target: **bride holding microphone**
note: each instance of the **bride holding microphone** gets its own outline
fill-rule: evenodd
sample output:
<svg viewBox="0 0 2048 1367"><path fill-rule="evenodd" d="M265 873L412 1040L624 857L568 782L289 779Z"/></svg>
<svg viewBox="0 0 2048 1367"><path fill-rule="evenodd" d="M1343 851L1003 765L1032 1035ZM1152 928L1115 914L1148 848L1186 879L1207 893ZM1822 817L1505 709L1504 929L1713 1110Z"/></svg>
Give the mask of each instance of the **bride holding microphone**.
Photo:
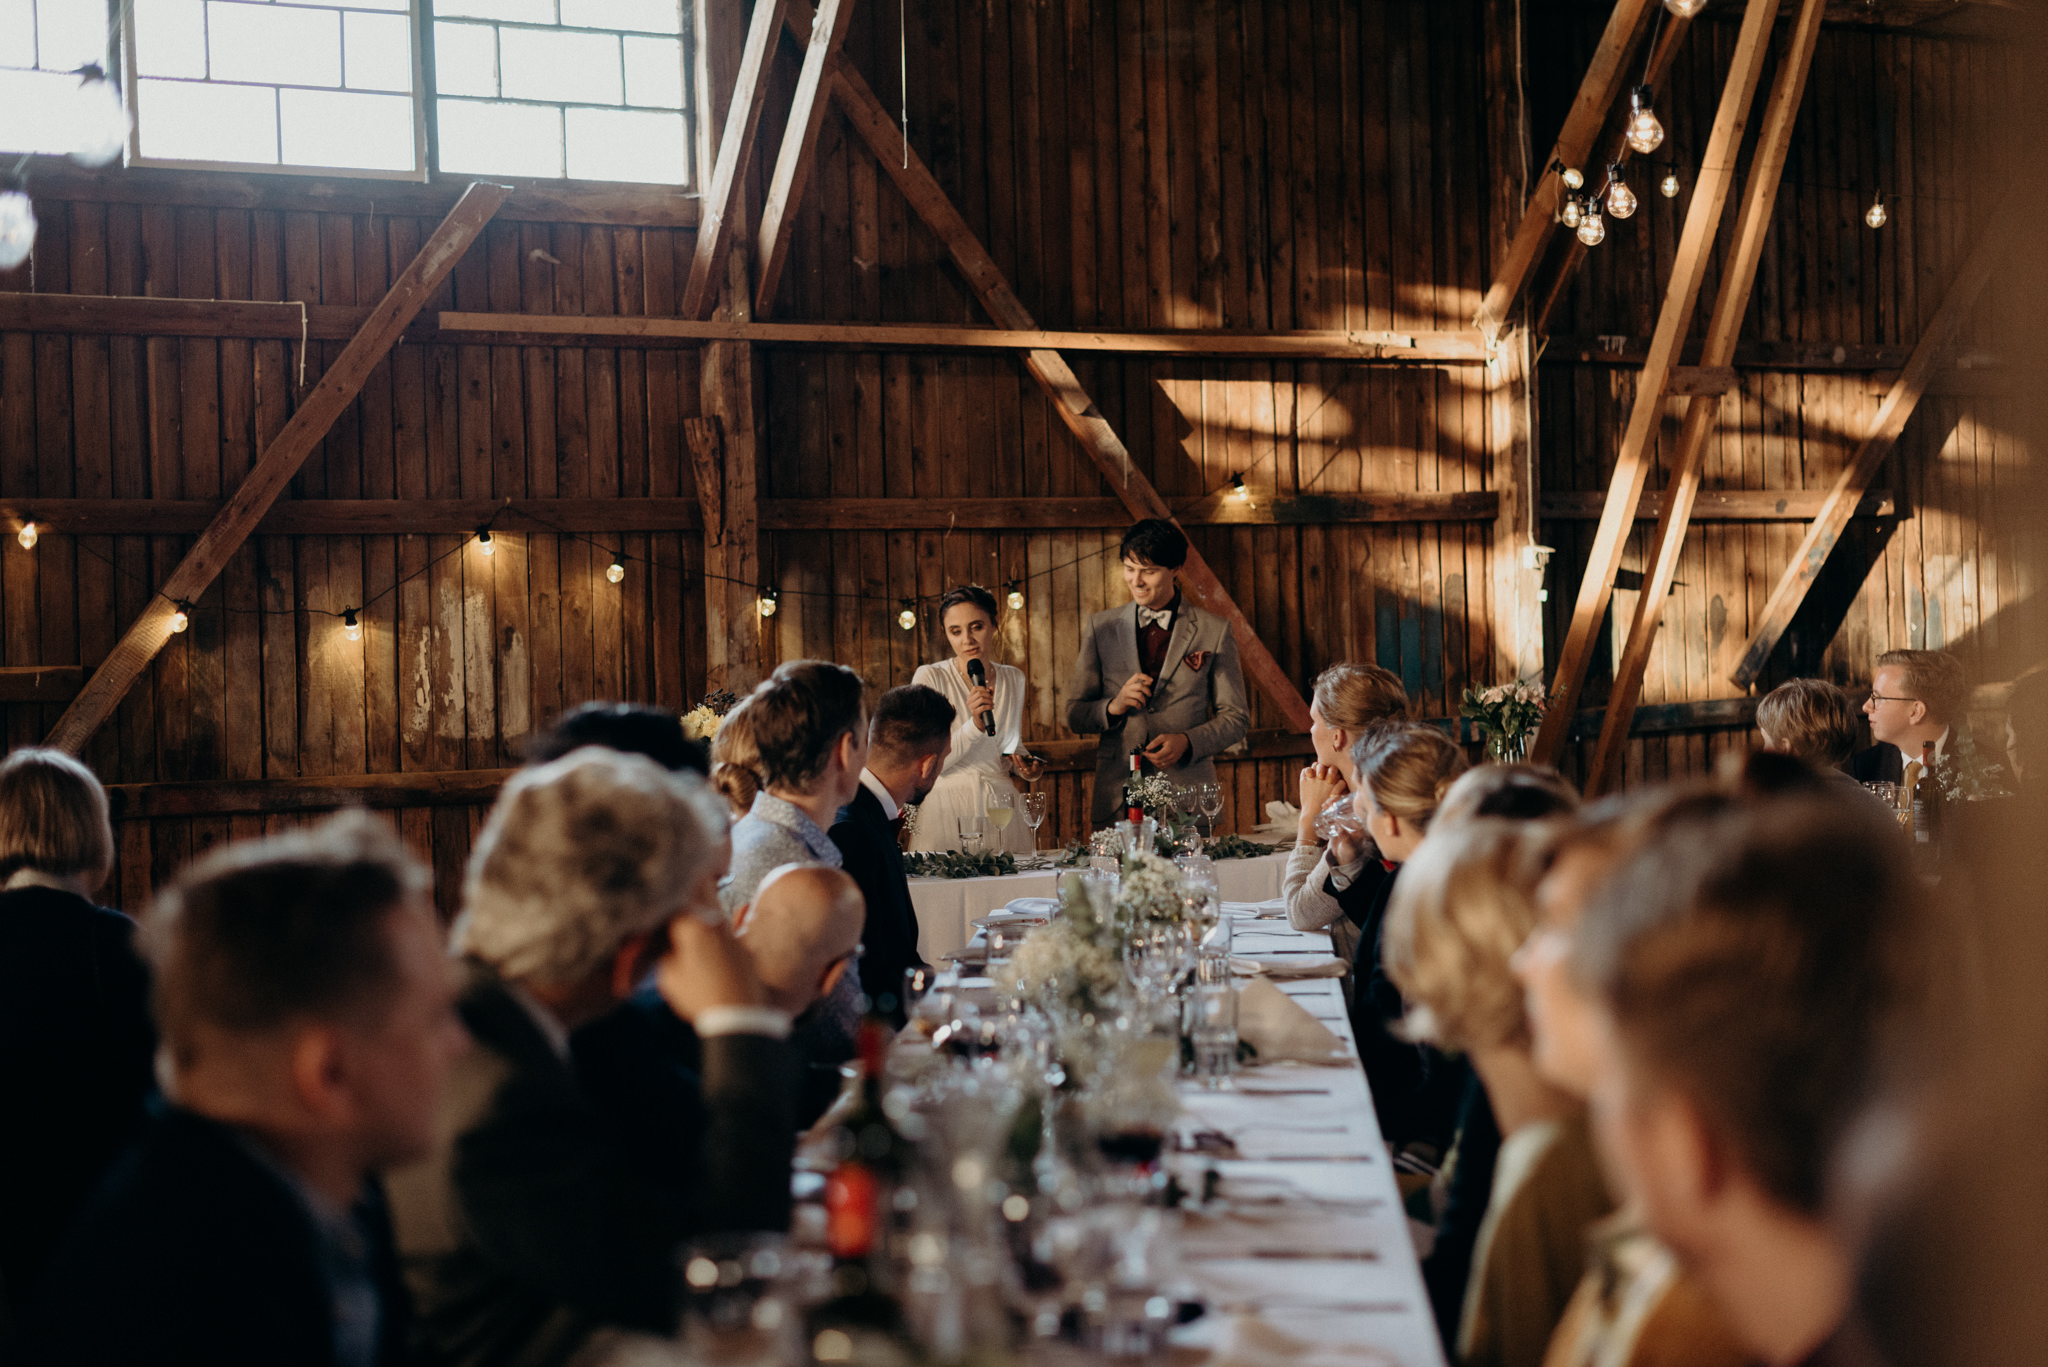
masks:
<svg viewBox="0 0 2048 1367"><path fill-rule="evenodd" d="M1024 818L1027 795L1018 793L1011 775L1032 783L1042 771L1042 762L1022 750L1021 729L1026 680L1022 670L993 660L997 606L993 594L976 584L952 588L940 599L939 620L953 658L919 666L911 681L938 691L955 707L957 718L952 734L950 753L934 788L917 809L909 848L915 851L961 850L960 819L981 819L985 833L980 849L1023 854L1034 849L1037 829ZM997 799L997 817L1010 813L1005 823L990 817L989 794Z"/></svg>

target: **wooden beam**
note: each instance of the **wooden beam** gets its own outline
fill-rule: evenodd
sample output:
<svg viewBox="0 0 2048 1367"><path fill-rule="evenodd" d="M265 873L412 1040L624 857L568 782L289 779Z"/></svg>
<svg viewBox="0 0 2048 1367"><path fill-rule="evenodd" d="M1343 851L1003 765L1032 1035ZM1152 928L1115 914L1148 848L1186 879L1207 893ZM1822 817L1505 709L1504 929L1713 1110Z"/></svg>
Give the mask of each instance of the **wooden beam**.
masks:
<svg viewBox="0 0 2048 1367"><path fill-rule="evenodd" d="M692 263L679 310L683 318L700 319L710 316L725 280L724 262L739 219L745 169L750 162L766 91L766 72L781 26L783 0L756 0L723 129L716 163L700 208L700 217Z"/></svg>
<svg viewBox="0 0 2048 1367"><path fill-rule="evenodd" d="M1668 391L1672 396L1719 396L1734 390L1737 385L1737 374L1733 366L1728 364L1683 366L1674 368Z"/></svg>
<svg viewBox="0 0 2048 1367"><path fill-rule="evenodd" d="M1585 171L1590 182L1593 177L1584 164L1626 78L1631 56L1656 6L1656 0L1617 0L1594 56L1554 146L1544 162L1505 257L1478 310L1474 324L1492 338L1507 324L1518 296L1551 239L1563 186L1557 165Z"/></svg>
<svg viewBox="0 0 2048 1367"><path fill-rule="evenodd" d="M698 531L704 522L695 498L624 498L562 499L281 499L262 517L256 532L271 535L345 535L467 534L488 523L496 533ZM33 519L44 534L99 535L194 535L206 529L224 505L212 500L136 499L60 499L0 502L0 525L11 526Z"/></svg>
<svg viewBox="0 0 2048 1367"><path fill-rule="evenodd" d="M1834 342L1820 340L1804 342L1739 342L1727 364L1736 370L1838 372L1871 372L1900 369L1912 355L1912 347L1903 345ZM1553 362L1572 362L1630 368L1641 368L1648 356L1652 338L1628 335L1557 334L1544 339L1542 359ZM1680 366L1697 366L1700 356L1699 342L1689 341L1680 348Z"/></svg>
<svg viewBox="0 0 2048 1367"><path fill-rule="evenodd" d="M489 805L516 769L495 769L386 773L324 777L295 777L237 781L174 782L106 785L114 821L180 817L269 814L297 811L325 811L355 806L382 808L458 805Z"/></svg>
<svg viewBox="0 0 2048 1367"><path fill-rule="evenodd" d="M857 72L842 56L834 60L834 95L851 123L922 220L942 242L998 326L1034 330L1037 325L991 257ZM1035 349L1023 353L1024 364L1049 398L1063 423L1134 518L1173 518L1173 510L1132 462L1129 453L1059 353L1051 349ZM1191 544L1180 580L1202 606L1226 619L1236 640L1245 674L1279 707L1291 727L1305 731L1310 727L1307 705L1296 685L1257 634L1212 569Z"/></svg>
<svg viewBox="0 0 2048 1367"><path fill-rule="evenodd" d="M1716 395L1693 396L1668 473L1667 499L1659 519L1651 571L1637 599L1628 636L1616 668L1600 736L1587 768L1586 795L1602 794L1618 784L1630 728L1651 649L1663 619L1698 489L1703 455L1722 405ZM1772 87L1731 244L1702 347L1703 370L1725 370L1747 307L1768 231L1825 8L1825 0L1804 0Z"/></svg>
<svg viewBox="0 0 2048 1367"><path fill-rule="evenodd" d="M179 602L198 599L248 537L339 416L355 399L370 375L511 192L504 185L473 183L375 308L363 328L302 399L294 413L226 503L58 721L46 743L76 753L107 718L172 635L170 622Z"/></svg>
<svg viewBox="0 0 2048 1367"><path fill-rule="evenodd" d="M1693 315L1710 256L1710 250L1734 174L1734 165L1764 62L1775 7L1772 0L1749 0L1717 114L1702 161L1702 172L1690 206L1648 359L1636 389L1635 402L1620 450L1551 691L1550 706L1530 752L1535 762L1555 764L1564 744L1565 730L1577 703L1640 496L1650 471L1653 443L1663 418L1667 386Z"/></svg>
<svg viewBox="0 0 2048 1367"><path fill-rule="evenodd" d="M1729 678L1746 688L1755 682L1819 576L1882 461L1891 452L1916 409L1944 353L2000 263L2016 222L2010 201L1997 212L1988 231L1968 259L1872 423L1871 430L1836 481L1822 507L1772 593Z"/></svg>
<svg viewBox="0 0 2048 1367"><path fill-rule="evenodd" d="M1772 491L1699 490L1694 496L1693 521L1807 521L1816 516L1826 501L1826 490ZM1553 492L1542 495L1541 516L1546 520L1588 521L1600 518L1605 502L1605 494L1595 492ZM1890 490L1872 490L1865 493L1853 514L1860 517L1890 517L1899 514L1896 499ZM1645 491L1637 507L1637 520L1654 520L1662 514L1667 499L1663 491Z"/></svg>
<svg viewBox="0 0 2048 1367"><path fill-rule="evenodd" d="M0 703L56 703L69 702L83 685L85 678L83 667L74 665L0 666Z"/></svg>
<svg viewBox="0 0 2048 1367"><path fill-rule="evenodd" d="M853 0L822 0L815 15L784 136L770 182L757 235L759 268L755 291L754 313L758 318L769 315L790 250L793 215L802 202L820 129L828 107L824 89L827 63L842 47L853 9Z"/></svg>

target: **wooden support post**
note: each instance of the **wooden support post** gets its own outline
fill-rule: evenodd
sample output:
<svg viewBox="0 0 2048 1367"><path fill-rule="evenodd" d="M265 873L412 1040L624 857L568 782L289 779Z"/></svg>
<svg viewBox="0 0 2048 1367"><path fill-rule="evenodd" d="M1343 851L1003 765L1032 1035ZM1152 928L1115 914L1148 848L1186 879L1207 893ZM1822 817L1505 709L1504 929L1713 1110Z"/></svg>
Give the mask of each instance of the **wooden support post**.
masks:
<svg viewBox="0 0 2048 1367"><path fill-rule="evenodd" d="M322 374L245 478L57 722L45 743L76 754L102 725L173 634L171 624L181 602L196 601L225 567L339 417L357 397L370 375L511 193L509 186L478 182L472 184L402 273L334 363Z"/></svg>
<svg viewBox="0 0 2048 1367"><path fill-rule="evenodd" d="M1948 291L1936 315L1880 407L1872 428L1832 487L1820 511L1774 589L1730 677L1732 681L1745 687L1755 684L1855 512L1879 466L1895 446L1961 324L1966 319L2002 259L2017 220L2011 202L2006 203Z"/></svg>
<svg viewBox="0 0 2048 1367"><path fill-rule="evenodd" d="M1718 396L1698 395L1691 398L1677 450L1668 472L1668 496L1659 519L1653 565L1637 601L1586 780L1587 797L1599 795L1617 784L1650 651L1659 630L1690 521L1705 446L1715 427L1721 405ZM1733 241L1702 347L1701 367L1722 368L1732 359L1736 338L1751 295L1825 9L1825 0L1804 0L1776 76L1752 162Z"/></svg>
<svg viewBox="0 0 2048 1367"><path fill-rule="evenodd" d="M768 189L757 239L760 266L755 288L755 316L768 317L789 254L792 222L807 184L819 132L828 106L825 96L826 65L842 46L853 9L853 0L823 0L815 16L784 137Z"/></svg>
<svg viewBox="0 0 2048 1367"><path fill-rule="evenodd" d="M1760 78L1776 8L1775 0L1748 0L1724 91L1702 163L1702 175L1688 211L1671 278L1636 395L1552 687L1548 711L1531 750L1534 762L1555 764L1562 751L1639 500L1651 468L1654 442L1662 423L1668 384L1696 306L1715 234L1734 175L1734 165Z"/></svg>
<svg viewBox="0 0 2048 1367"><path fill-rule="evenodd" d="M994 261L916 153L906 149L900 130L852 65L842 57L833 62L833 92L850 121L925 224L945 246L997 325L1028 330L1037 326ZM1172 509L1131 461L1129 453L1059 353L1043 349L1023 352L1024 365L1052 401L1057 414L1133 517L1174 518ZM1307 705L1296 685L1262 641L1203 557L1191 546L1180 580L1203 607L1225 618L1237 643L1244 671L1279 708L1294 730L1310 728Z"/></svg>
<svg viewBox="0 0 2048 1367"><path fill-rule="evenodd" d="M717 158L701 208L693 260L678 313L687 320L707 318L716 305L725 280L722 267L742 216L744 173L750 161L766 90L766 69L779 35L784 0L757 0L725 118Z"/></svg>
<svg viewBox="0 0 2048 1367"><path fill-rule="evenodd" d="M1656 5L1656 0L1617 0L1599 45L1553 149L1542 168L1505 257L1478 310L1476 323L1491 338L1508 324L1515 301L1552 238L1563 182L1555 164L1586 171L1584 164L1626 78L1630 56Z"/></svg>
<svg viewBox="0 0 2048 1367"><path fill-rule="evenodd" d="M704 521L708 659L707 687L743 694L761 678L761 621L756 600L760 581L758 524L753 493L751 453L745 461L733 459L723 439L724 415L684 420L684 434L692 459ZM730 392L738 382L733 372L752 368L741 344L721 343L717 363L726 373L716 381L721 392ZM706 400L711 398L713 355L706 349Z"/></svg>

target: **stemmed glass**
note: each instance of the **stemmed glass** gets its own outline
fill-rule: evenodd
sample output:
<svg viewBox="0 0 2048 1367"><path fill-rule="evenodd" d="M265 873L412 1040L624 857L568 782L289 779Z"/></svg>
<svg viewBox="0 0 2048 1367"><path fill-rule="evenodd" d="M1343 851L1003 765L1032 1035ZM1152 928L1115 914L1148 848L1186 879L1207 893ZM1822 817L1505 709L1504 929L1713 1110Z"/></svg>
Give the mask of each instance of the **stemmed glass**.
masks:
<svg viewBox="0 0 2048 1367"><path fill-rule="evenodd" d="M1192 820L1201 810L1201 785L1192 784L1175 786L1175 806L1177 811ZM1199 854L1202 848L1203 840L1199 825L1195 825L1192 837L1192 853Z"/></svg>
<svg viewBox="0 0 2048 1367"><path fill-rule="evenodd" d="M1033 847L1034 854L1038 847L1037 832L1046 818L1048 807L1048 797L1043 793L1032 791L1022 795L1021 806L1024 822L1032 833Z"/></svg>
<svg viewBox="0 0 2048 1367"><path fill-rule="evenodd" d="M1209 822L1209 835L1212 840L1215 833L1214 826L1224 807L1224 794L1219 782L1208 782L1200 785L1200 809Z"/></svg>
<svg viewBox="0 0 2048 1367"><path fill-rule="evenodd" d="M1015 813L1017 792L1007 783L984 782L982 798L984 811L994 834L993 844L999 849L1005 844L1004 834Z"/></svg>

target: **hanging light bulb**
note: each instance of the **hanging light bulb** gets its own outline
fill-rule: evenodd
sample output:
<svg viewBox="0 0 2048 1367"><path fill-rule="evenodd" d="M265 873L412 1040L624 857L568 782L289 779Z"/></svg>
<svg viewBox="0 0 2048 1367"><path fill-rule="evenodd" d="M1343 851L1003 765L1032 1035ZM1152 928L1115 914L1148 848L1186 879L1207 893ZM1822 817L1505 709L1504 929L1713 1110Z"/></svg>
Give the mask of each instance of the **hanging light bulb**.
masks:
<svg viewBox="0 0 2048 1367"><path fill-rule="evenodd" d="M1596 246L1603 241L1606 233L1604 222L1597 203L1589 202L1585 212L1576 230L1577 237L1586 247Z"/></svg>
<svg viewBox="0 0 2048 1367"><path fill-rule="evenodd" d="M1008 585L1007 604L1011 610L1022 610L1025 605L1025 597L1018 582L1013 581Z"/></svg>
<svg viewBox="0 0 2048 1367"><path fill-rule="evenodd" d="M29 197L17 181L0 191L0 270L8 270L18 266L30 256L37 230L37 222Z"/></svg>
<svg viewBox="0 0 2048 1367"><path fill-rule="evenodd" d="M73 99L70 119L76 144L70 153L71 159L84 166L97 168L108 164L120 155L127 145L131 124L120 90L98 64L90 64L77 70L81 82Z"/></svg>
<svg viewBox="0 0 2048 1367"><path fill-rule="evenodd" d="M487 527L478 529L476 540L482 554L486 556L493 556L496 548L490 531Z"/></svg>
<svg viewBox="0 0 2048 1367"><path fill-rule="evenodd" d="M1690 19L1701 13L1708 0L1664 0L1666 10L1675 17L1683 19Z"/></svg>
<svg viewBox="0 0 2048 1367"><path fill-rule="evenodd" d="M759 615L764 618L775 616L779 603L779 591L773 587L765 586L759 592L757 603Z"/></svg>
<svg viewBox="0 0 2048 1367"><path fill-rule="evenodd" d="M914 630L917 624L917 615L913 601L905 600L904 605L897 617L898 626L906 632Z"/></svg>
<svg viewBox="0 0 2048 1367"><path fill-rule="evenodd" d="M616 584L621 583L625 576L626 570L619 555L616 554L604 573L609 583Z"/></svg>
<svg viewBox="0 0 2048 1367"><path fill-rule="evenodd" d="M1666 173L1660 182L1659 187L1660 193L1667 198L1676 198L1681 191L1681 183L1675 171L1671 171Z"/></svg>
<svg viewBox="0 0 2048 1367"><path fill-rule="evenodd" d="M189 604L180 601L174 604L174 611L169 620L170 629L174 634L186 632L190 623Z"/></svg>
<svg viewBox="0 0 2048 1367"><path fill-rule="evenodd" d="M1873 198L1872 204L1865 214L1864 219L1867 225L1873 229L1880 229L1888 220L1888 212L1883 204L1881 192Z"/></svg>
<svg viewBox="0 0 2048 1367"><path fill-rule="evenodd" d="M1565 186L1570 190L1576 191L1584 186L1584 176L1577 168L1561 168L1561 178Z"/></svg>
<svg viewBox="0 0 2048 1367"><path fill-rule="evenodd" d="M39 533L35 523L31 520L24 523L17 535L17 540L24 550L32 550L38 542Z"/></svg>
<svg viewBox="0 0 2048 1367"><path fill-rule="evenodd" d="M1230 480L1230 488L1239 501L1248 504L1252 503L1252 497L1243 477L1242 473L1234 473Z"/></svg>
<svg viewBox="0 0 2048 1367"><path fill-rule="evenodd" d="M1566 195L1559 219L1565 227L1576 229L1580 224L1584 215L1581 199L1576 195Z"/></svg>
<svg viewBox="0 0 2048 1367"><path fill-rule="evenodd" d="M1605 199L1607 212L1616 219L1625 219L1633 215L1638 207L1638 199L1626 185L1623 168L1618 162L1609 166L1609 186Z"/></svg>
<svg viewBox="0 0 2048 1367"><path fill-rule="evenodd" d="M1631 113L1628 121L1626 139L1629 146L1638 153L1647 155L1655 150L1665 139L1665 130L1651 107L1651 88L1647 85L1638 85L1631 91Z"/></svg>
<svg viewBox="0 0 2048 1367"><path fill-rule="evenodd" d="M342 616L343 633L348 640L355 641L361 639L362 627L356 608L344 608Z"/></svg>

